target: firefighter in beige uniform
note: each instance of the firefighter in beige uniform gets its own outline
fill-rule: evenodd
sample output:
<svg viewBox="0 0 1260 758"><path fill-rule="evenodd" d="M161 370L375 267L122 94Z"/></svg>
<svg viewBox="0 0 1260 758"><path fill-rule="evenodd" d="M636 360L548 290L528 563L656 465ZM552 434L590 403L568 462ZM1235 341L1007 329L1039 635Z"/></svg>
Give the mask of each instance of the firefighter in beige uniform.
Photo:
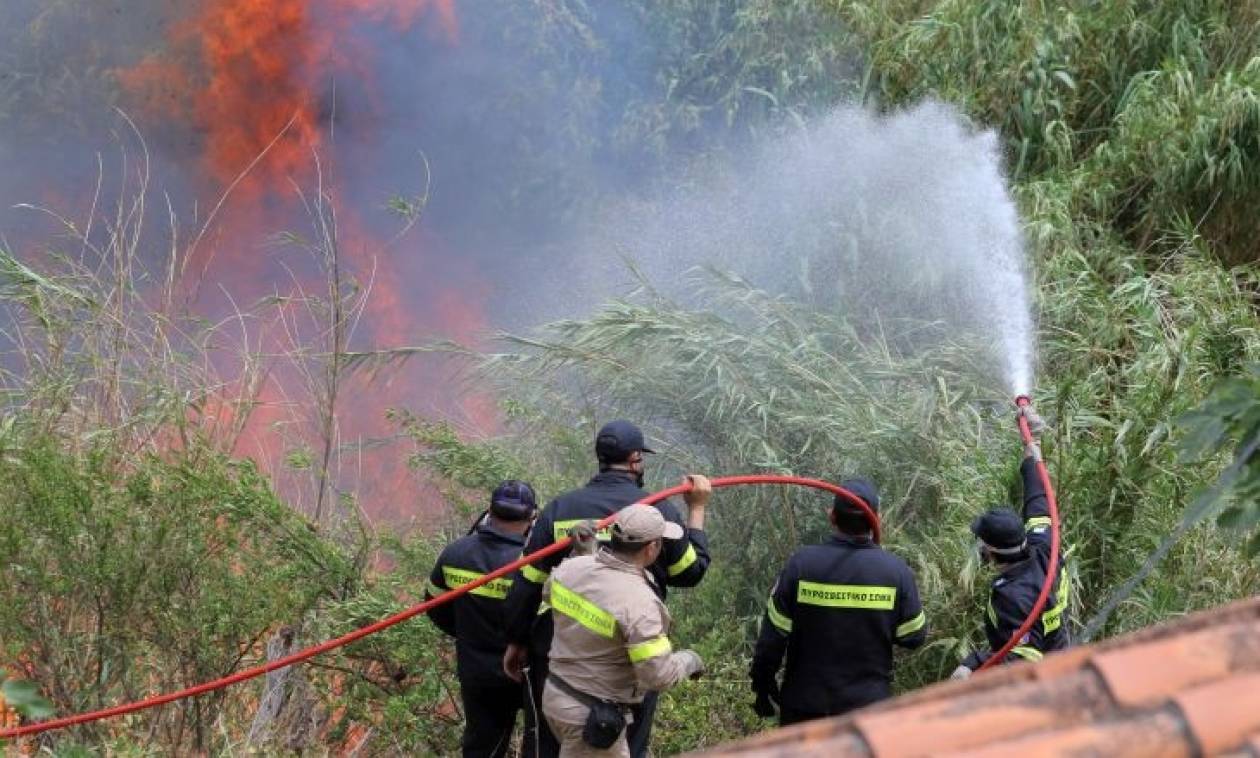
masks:
<svg viewBox="0 0 1260 758"><path fill-rule="evenodd" d="M656 507L636 503L621 510L611 528L611 540L591 554L569 558L551 573L543 596L556 613L554 637L550 653L550 671L543 697L543 712L561 744L561 758L581 756L630 756L624 729L619 722L648 691L663 690L704 671L701 659L693 650L674 651L667 636L672 618L652 587L647 567L653 564L662 548L661 538L678 539L683 536L681 527L665 519Z"/></svg>

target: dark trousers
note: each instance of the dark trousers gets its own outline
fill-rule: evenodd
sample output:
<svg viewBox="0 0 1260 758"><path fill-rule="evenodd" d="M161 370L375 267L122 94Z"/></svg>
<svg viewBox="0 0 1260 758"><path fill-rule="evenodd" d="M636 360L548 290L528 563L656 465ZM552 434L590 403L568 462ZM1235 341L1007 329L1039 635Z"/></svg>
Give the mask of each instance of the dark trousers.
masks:
<svg viewBox="0 0 1260 758"><path fill-rule="evenodd" d="M787 707L781 707L779 717L780 726L785 726L828 717L828 714L807 712Z"/></svg>
<svg viewBox="0 0 1260 758"><path fill-rule="evenodd" d="M524 739L522 745L522 758L559 758L559 742L552 732L542 712L542 694L548 671L547 657L536 656L531 652L526 680L527 688L525 706L526 713ZM647 692L641 704L632 707L633 722L628 727L626 736L632 758L647 758L653 720L659 693Z"/></svg>
<svg viewBox="0 0 1260 758"><path fill-rule="evenodd" d="M542 696L548 670L548 660L546 656L538 654L531 648L528 662L529 666L525 680L525 726L521 754L522 758L559 758L559 742L552 732L542 711Z"/></svg>
<svg viewBox="0 0 1260 758"><path fill-rule="evenodd" d="M517 714L522 707L520 686L511 682L505 684L478 685L474 684L460 686L465 717L465 726L461 744L463 758L502 758L507 755Z"/></svg>
<svg viewBox="0 0 1260 758"><path fill-rule="evenodd" d="M633 721L629 726L627 732L627 738L632 758L647 758L653 721L659 695L656 691L646 692L641 704L632 707Z"/></svg>

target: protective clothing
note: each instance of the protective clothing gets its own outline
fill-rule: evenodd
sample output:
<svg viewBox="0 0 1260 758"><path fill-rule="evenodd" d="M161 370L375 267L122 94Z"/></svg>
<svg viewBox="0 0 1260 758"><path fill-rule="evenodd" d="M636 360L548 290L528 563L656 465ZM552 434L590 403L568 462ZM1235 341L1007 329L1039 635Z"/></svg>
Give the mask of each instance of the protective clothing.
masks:
<svg viewBox="0 0 1260 758"><path fill-rule="evenodd" d="M973 652L962 663L971 670L979 668L992 654L1006 644L1026 619L1040 593L1049 563L1051 543L1051 524L1046 494L1033 457L1026 457L1020 467L1024 490L1024 525L1026 545L1022 560L1000 565L1002 571L991 583L990 599L985 616L985 632L991 650ZM1069 585L1066 580L1067 566L1060 554L1058 574L1042 615L1003 662L1022 660L1039 661L1048 652L1069 647L1068 616Z"/></svg>
<svg viewBox="0 0 1260 758"><path fill-rule="evenodd" d="M915 649L926 640L926 622L913 574L902 559L882 549L869 538L836 534L823 544L801 548L788 561L772 589L749 673L759 700L779 700L782 724L844 713L890 696L893 671L893 644ZM775 677L786 654L786 665L781 693L776 693Z"/></svg>
<svg viewBox="0 0 1260 758"><path fill-rule="evenodd" d="M456 639L456 664L465 706L464 756L506 756L517 712L522 708L522 687L502 672L502 660L507 642L504 632L504 607L512 579L499 578L432 610L427 616L444 632ZM518 558L524 543L524 536L500 531L489 523L482 523L470 534L450 544L440 554L431 574L426 599L480 578Z"/></svg>
<svg viewBox="0 0 1260 758"><path fill-rule="evenodd" d="M550 653L549 675L590 697L628 707L641 702L647 693L666 689L695 674L702 665L697 655L690 651L674 651L668 634L672 618L651 584L650 575L642 569L602 548L596 555L572 557L554 570L544 588L544 597L553 610L555 628ZM573 728L585 722L574 722L573 710L566 702L566 695L549 682L543 702L545 712L557 735L566 740L561 751L572 749Z"/></svg>
<svg viewBox="0 0 1260 758"><path fill-rule="evenodd" d="M524 552L528 554L541 550L566 535L570 528L587 520L599 520L647 497L648 493L635 484L633 473L610 470L598 474L584 487L561 495L544 508L534 526ZM547 669L552 633L552 613L542 605L542 587L550 573L571 551L563 551L524 567L515 575L507 603L507 633L509 641L529 646L530 686L537 700L541 700ZM662 600L666 597L666 586L690 587L700 583L710 562L705 531L687 528L682 539L665 539L660 557L648 570L653 579L653 588ZM554 756L559 747L544 724L535 720L531 711L527 711L526 738L524 744L524 758ZM646 755L656 696L648 695L640 706L642 713L629 728L632 755ZM667 521L682 527L684 522L678 509L670 500L655 505ZM606 541L611 533L604 529L598 537Z"/></svg>

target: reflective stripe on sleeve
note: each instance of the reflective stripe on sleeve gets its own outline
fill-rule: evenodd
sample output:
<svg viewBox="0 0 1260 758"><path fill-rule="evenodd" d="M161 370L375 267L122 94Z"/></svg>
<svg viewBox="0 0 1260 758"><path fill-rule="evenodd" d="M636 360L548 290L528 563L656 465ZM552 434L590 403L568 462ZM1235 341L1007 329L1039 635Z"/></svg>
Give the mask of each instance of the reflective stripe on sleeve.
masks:
<svg viewBox="0 0 1260 758"><path fill-rule="evenodd" d="M1041 619L1044 633L1048 634L1058 630L1062 625L1063 615L1068 605L1069 584L1061 571L1056 589L1056 603L1053 608L1043 613Z"/></svg>
<svg viewBox="0 0 1260 758"><path fill-rule="evenodd" d="M512 580L500 577L496 578L485 584L474 588L468 591L472 594L493 599L505 599L510 589ZM482 578L485 574L443 565L442 570L444 580L449 587L454 589Z"/></svg>
<svg viewBox="0 0 1260 758"><path fill-rule="evenodd" d="M667 572L670 577L676 576L686 570L697 561L698 557L693 545L688 543L687 549L681 557L674 563L668 567Z"/></svg>
<svg viewBox="0 0 1260 758"><path fill-rule="evenodd" d="M830 584L801 580L798 584L797 602L810 605L835 608L846 608L872 610L894 610L897 588L888 586L854 585Z"/></svg>
<svg viewBox="0 0 1260 758"><path fill-rule="evenodd" d="M1027 645L1021 645L1014 647L1010 652L1027 660L1035 662L1041 661L1044 657L1043 653L1035 648Z"/></svg>
<svg viewBox="0 0 1260 758"><path fill-rule="evenodd" d="M907 636L916 632L923 628L926 622L925 613L921 611L918 615L902 624L897 627L894 635L899 638Z"/></svg>
<svg viewBox="0 0 1260 758"><path fill-rule="evenodd" d="M664 635L644 642L628 646L629 659L633 663L637 663L672 652L672 646L670 640Z"/></svg>
<svg viewBox="0 0 1260 758"><path fill-rule="evenodd" d="M529 564L524 564L520 570L524 578L536 584L541 584L545 583L548 577L548 572L543 571Z"/></svg>
<svg viewBox="0 0 1260 758"><path fill-rule="evenodd" d="M595 634L607 638L613 638L616 630L616 620L611 614L554 579L551 583L551 603L554 610L568 617Z"/></svg>
<svg viewBox="0 0 1260 758"><path fill-rule="evenodd" d="M793 627L792 619L778 611L773 595L767 600L767 614L771 624L784 634L790 634Z"/></svg>
<svg viewBox="0 0 1260 758"><path fill-rule="evenodd" d="M1052 526L1052 519L1048 516L1040 516L1038 517L1033 517L1026 520L1025 525L1026 530L1032 530L1037 528L1048 527Z"/></svg>
<svg viewBox="0 0 1260 758"><path fill-rule="evenodd" d="M573 527L588 521L593 521L596 519L570 519L566 520L553 522L553 536L555 541L559 541L569 536L568 532ZM597 540L603 541L607 541L611 540L611 526L606 526L596 532Z"/></svg>

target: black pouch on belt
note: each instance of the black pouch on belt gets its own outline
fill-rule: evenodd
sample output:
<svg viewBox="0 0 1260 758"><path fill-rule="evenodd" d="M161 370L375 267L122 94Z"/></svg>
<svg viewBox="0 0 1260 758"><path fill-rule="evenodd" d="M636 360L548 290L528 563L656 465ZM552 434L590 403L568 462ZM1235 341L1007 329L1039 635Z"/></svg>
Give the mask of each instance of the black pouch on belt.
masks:
<svg viewBox="0 0 1260 758"><path fill-rule="evenodd" d="M625 716L625 706L618 703L603 700L579 691L553 673L548 677L560 690L587 706L589 710L582 734L584 742L593 748L606 749L613 745L626 727Z"/></svg>

